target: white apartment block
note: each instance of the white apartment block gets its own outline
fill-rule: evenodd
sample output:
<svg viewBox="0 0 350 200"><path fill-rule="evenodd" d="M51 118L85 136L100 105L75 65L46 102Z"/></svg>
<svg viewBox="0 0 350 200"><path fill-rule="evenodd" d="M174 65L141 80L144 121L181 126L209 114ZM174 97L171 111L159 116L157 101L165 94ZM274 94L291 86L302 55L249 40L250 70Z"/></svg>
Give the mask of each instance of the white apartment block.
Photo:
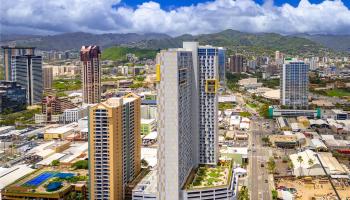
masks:
<svg viewBox="0 0 350 200"><path fill-rule="evenodd" d="M182 187L185 183L189 172L200 164L205 164L216 165L218 160L217 115L217 103L218 99L217 92L219 79L218 60L218 48L210 46L198 46L198 42L184 42L183 48L177 49L162 50L157 57L157 68L158 94L157 98L158 106L158 139L159 143L158 158L158 199L175 200L183 198L182 191Z"/></svg>
<svg viewBox="0 0 350 200"><path fill-rule="evenodd" d="M175 200L180 199L180 194L181 188L184 184L189 173L197 165L196 158L196 136L193 131L193 127L197 124L193 121L193 107L192 99L193 89L192 87L193 75L192 52L182 49L170 49L168 50L163 50L159 53L157 58L158 62L157 68L158 74L158 93L157 97L159 122L158 128L159 134L158 139L159 143L158 152L158 182L157 187L158 195L158 199Z"/></svg>
<svg viewBox="0 0 350 200"><path fill-rule="evenodd" d="M74 122L78 122L78 120L83 118L87 116L88 114L88 107L79 107L81 108L66 109L61 115L61 119L62 123L67 124Z"/></svg>

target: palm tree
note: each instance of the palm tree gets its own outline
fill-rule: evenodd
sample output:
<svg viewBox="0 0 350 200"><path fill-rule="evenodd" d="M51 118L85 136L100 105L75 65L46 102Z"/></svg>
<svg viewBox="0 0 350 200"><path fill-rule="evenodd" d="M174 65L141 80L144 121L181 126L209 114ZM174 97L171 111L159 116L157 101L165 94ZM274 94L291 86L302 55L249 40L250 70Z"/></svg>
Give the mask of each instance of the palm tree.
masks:
<svg viewBox="0 0 350 200"><path fill-rule="evenodd" d="M300 174L299 173L300 177L302 172L302 168L301 164L303 161L303 160L302 156L298 156L297 161L299 162Z"/></svg>
<svg viewBox="0 0 350 200"><path fill-rule="evenodd" d="M310 158L308 161L309 167L309 172L308 173L310 177L310 173L311 167L314 163L314 160Z"/></svg>

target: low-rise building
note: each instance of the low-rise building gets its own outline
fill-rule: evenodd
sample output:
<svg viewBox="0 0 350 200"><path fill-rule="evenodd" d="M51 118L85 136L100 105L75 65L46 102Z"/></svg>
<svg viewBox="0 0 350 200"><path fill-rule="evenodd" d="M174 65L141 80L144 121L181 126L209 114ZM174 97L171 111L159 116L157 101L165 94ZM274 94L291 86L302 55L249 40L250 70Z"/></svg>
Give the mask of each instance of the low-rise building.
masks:
<svg viewBox="0 0 350 200"><path fill-rule="evenodd" d="M325 176L324 170L322 169L321 162L324 167L327 173L331 175L336 175L347 174L349 173L347 169L338 162L336 158L333 157L331 153L325 152L321 152L317 153L312 151L313 150L305 150L305 151L294 154L292 154L289 156L293 164L293 174L298 177L301 176Z"/></svg>
<svg viewBox="0 0 350 200"><path fill-rule="evenodd" d="M332 109L334 110L330 110L332 111L332 115L335 120L345 120L349 119L349 114L346 112L342 110L336 109Z"/></svg>
<svg viewBox="0 0 350 200"><path fill-rule="evenodd" d="M26 176L23 176L19 179L12 179L13 183L3 188L2 193L2 199L6 200L17 199L17 200L24 199L48 199L55 200L68 199L72 191L73 192L80 195L82 200L88 200L87 191L87 178L86 174L78 174L74 172L66 171L58 171L51 169L45 168L34 172ZM78 181L72 182L72 177L78 177L79 175L79 179L86 179L83 181ZM52 181L59 177L59 181Z"/></svg>
<svg viewBox="0 0 350 200"><path fill-rule="evenodd" d="M271 142L274 147L287 148L294 148L298 145L298 141L296 136L294 135L270 135L269 137L269 141Z"/></svg>
<svg viewBox="0 0 350 200"><path fill-rule="evenodd" d="M257 78L248 78L244 79L239 80L239 82L237 83L245 89L255 89L262 86L262 83L258 83L257 80Z"/></svg>
<svg viewBox="0 0 350 200"><path fill-rule="evenodd" d="M45 131L44 134L44 140L57 140L55 139L61 140L65 139L68 135L73 134L78 125L77 123L72 123L67 125L55 128L51 128Z"/></svg>
<svg viewBox="0 0 350 200"><path fill-rule="evenodd" d="M144 177L141 180L132 190L132 200L157 200L157 172L156 170L152 170Z"/></svg>
<svg viewBox="0 0 350 200"><path fill-rule="evenodd" d="M309 118L321 118L321 111L320 109L312 110L303 110L283 109L279 108L276 106L270 106L268 110L268 114L270 118L281 117L294 117L305 116Z"/></svg>
<svg viewBox="0 0 350 200"><path fill-rule="evenodd" d="M154 119L141 119L141 134L143 135L147 135L151 133L151 132L156 130L156 120Z"/></svg>
<svg viewBox="0 0 350 200"><path fill-rule="evenodd" d="M152 145L152 144L156 143L158 134L156 133L158 132L155 131L151 132L142 138L142 144L146 146L148 145Z"/></svg>

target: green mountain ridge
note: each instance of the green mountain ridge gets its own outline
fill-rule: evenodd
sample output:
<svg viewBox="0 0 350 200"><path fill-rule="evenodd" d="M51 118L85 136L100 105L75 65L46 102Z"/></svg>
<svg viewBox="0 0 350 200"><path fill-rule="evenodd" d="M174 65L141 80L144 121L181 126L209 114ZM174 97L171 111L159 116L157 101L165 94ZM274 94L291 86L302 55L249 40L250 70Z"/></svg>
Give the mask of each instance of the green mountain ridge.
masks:
<svg viewBox="0 0 350 200"><path fill-rule="evenodd" d="M17 36L12 41L10 37L6 37L4 41L0 39L0 45L5 45L15 41L17 45L34 46L42 50L61 50L61 51L74 49L79 50L82 45L98 45L105 49L115 46L121 46L133 48L159 50L160 49L181 47L183 41L197 41L202 45L207 44L226 47L229 49L237 51L252 51L262 53L271 53L277 50L293 55L299 55L301 54L308 55L324 53L326 51L334 53L339 53L335 51L345 51L350 48L350 36L310 35L292 35L286 36L274 33L247 33L229 29L216 33L195 35L185 34L180 36L174 37L164 34L154 33L138 34L134 33L118 34L114 33L104 34L95 34L79 32L73 33L66 33L57 35L25 37L25 39Z"/></svg>

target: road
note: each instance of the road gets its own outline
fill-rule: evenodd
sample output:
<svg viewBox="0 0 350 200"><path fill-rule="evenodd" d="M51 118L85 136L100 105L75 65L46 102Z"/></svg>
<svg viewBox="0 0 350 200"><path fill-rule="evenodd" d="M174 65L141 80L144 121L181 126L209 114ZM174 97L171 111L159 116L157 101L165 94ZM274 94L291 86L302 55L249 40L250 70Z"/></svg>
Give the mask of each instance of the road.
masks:
<svg viewBox="0 0 350 200"><path fill-rule="evenodd" d="M270 184L273 184L269 178L270 176L266 168L266 163L271 155L268 148L263 146L261 138L267 135L272 133L276 128L274 123L266 119L259 117L257 112L252 108L246 105L243 94L235 93L237 104L245 111L247 111L253 114L253 117L251 117L251 121L249 133L249 140L248 147L250 150L248 154L249 163L248 166L248 187L250 195L250 200L268 200L272 199L271 194L271 189ZM269 123L270 128L266 129L265 123ZM261 163L264 163L264 167L261 167Z"/></svg>
<svg viewBox="0 0 350 200"><path fill-rule="evenodd" d="M251 125L250 138L250 143L249 145L251 150L249 156L250 163L249 166L250 175L248 174L250 186L250 200L267 200L271 199L271 193L269 175L266 168L266 163L270 157L268 148L262 146L261 138L267 133L264 131L261 124L266 120L258 119L256 121L252 121ZM264 165L264 167L261 167L262 162Z"/></svg>

